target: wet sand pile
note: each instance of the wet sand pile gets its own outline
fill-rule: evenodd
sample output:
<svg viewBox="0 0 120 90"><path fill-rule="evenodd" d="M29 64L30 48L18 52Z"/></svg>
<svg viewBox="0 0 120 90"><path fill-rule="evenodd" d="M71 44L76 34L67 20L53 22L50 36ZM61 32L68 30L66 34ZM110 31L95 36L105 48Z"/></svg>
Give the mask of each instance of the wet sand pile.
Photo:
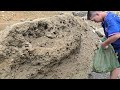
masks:
<svg viewBox="0 0 120 90"><path fill-rule="evenodd" d="M94 52L96 48L96 41L98 41L99 37L92 30L92 28L79 17L74 17L73 15L65 14L63 15L59 15L51 17L33 20L34 21L28 21L15 24L10 27L6 28L6 30L2 30L0 33L0 78L20 79L21 78L30 79L35 78L39 79L48 78L52 79L65 78L88 78L88 75L91 71L92 58L94 54Z"/></svg>

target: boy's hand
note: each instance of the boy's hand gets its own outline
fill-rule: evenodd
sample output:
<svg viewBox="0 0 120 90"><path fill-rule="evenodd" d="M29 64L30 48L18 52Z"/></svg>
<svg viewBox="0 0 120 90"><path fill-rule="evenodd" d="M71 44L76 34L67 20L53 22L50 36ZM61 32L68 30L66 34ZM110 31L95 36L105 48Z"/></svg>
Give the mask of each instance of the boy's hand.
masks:
<svg viewBox="0 0 120 90"><path fill-rule="evenodd" d="M109 48L107 47L109 46L104 44L106 43L102 42L99 44L105 49Z"/></svg>
<svg viewBox="0 0 120 90"><path fill-rule="evenodd" d="M105 50L106 49L108 48L108 44L107 47L104 43L104 41L103 43L100 39L97 44L96 42L97 49L98 48L102 46Z"/></svg>

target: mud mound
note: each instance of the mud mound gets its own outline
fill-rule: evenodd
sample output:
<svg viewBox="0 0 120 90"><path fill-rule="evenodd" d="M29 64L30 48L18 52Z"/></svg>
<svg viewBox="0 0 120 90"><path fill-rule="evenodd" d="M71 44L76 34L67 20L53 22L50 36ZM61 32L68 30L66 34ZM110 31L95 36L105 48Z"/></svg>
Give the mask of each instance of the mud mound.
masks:
<svg viewBox="0 0 120 90"><path fill-rule="evenodd" d="M87 25L83 20L79 19L79 20L71 15L60 15L52 17L34 20L35 21L29 21L16 24L3 31L0 32L0 39L1 37L0 44L0 78L29 78L27 79L34 78L75 78L76 73L79 74L79 78L85 78L80 75L80 72L84 72L85 70L86 77L89 72L90 72L91 58L96 48L95 43L97 35L95 34L91 31L89 29L86 25ZM61 77L59 75L57 76L58 71L59 72L63 72L63 74ZM59 68L57 73L54 72L55 67ZM68 70L69 67L69 71L67 71L67 75L64 71ZM93 47L89 50L88 47ZM72 73L73 75L72 76L68 76ZM75 70L76 69L78 68L79 65L79 70ZM74 73L71 72L75 69Z"/></svg>
<svg viewBox="0 0 120 90"><path fill-rule="evenodd" d="M50 79L48 78L57 79L55 78L60 79L88 79L89 77L90 72L91 74L92 68L92 62L93 64L92 60L94 53L94 52L96 49L96 41L100 40L99 39L99 37L93 32L93 28L88 25L85 21L78 17L77 19L79 23L82 27L79 30L81 34L82 35L78 34L81 36L80 45L74 52L69 55L69 57L65 58L63 59L65 60L61 60L61 62L53 67L52 68L50 72L46 73L44 77L42 78L47 79L45 78ZM39 78L38 76L37 78Z"/></svg>

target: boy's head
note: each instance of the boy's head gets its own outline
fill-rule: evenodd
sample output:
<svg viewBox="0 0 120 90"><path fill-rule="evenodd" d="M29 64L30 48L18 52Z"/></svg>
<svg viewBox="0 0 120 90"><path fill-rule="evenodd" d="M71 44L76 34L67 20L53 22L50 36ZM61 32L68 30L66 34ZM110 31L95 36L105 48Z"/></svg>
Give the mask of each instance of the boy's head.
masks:
<svg viewBox="0 0 120 90"><path fill-rule="evenodd" d="M102 22L103 21L106 14L105 12L101 11L88 11L87 15L87 19L90 20L97 22Z"/></svg>

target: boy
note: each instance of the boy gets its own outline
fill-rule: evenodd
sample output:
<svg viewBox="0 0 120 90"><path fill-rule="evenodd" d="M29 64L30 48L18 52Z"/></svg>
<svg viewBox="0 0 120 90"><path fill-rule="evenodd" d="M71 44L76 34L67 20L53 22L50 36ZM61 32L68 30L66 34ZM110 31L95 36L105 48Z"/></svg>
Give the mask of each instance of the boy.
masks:
<svg viewBox="0 0 120 90"><path fill-rule="evenodd" d="M101 23L104 30L105 36L107 39L107 40L101 43L101 46L105 48L108 48L108 46L110 43L113 47L118 56L118 60L120 64L120 17L119 17L113 13L111 12L96 11L88 11L87 15L87 19L90 20L97 22L103 22ZM116 68L111 72L110 77L110 79L117 79L119 73L119 69L117 68Z"/></svg>

